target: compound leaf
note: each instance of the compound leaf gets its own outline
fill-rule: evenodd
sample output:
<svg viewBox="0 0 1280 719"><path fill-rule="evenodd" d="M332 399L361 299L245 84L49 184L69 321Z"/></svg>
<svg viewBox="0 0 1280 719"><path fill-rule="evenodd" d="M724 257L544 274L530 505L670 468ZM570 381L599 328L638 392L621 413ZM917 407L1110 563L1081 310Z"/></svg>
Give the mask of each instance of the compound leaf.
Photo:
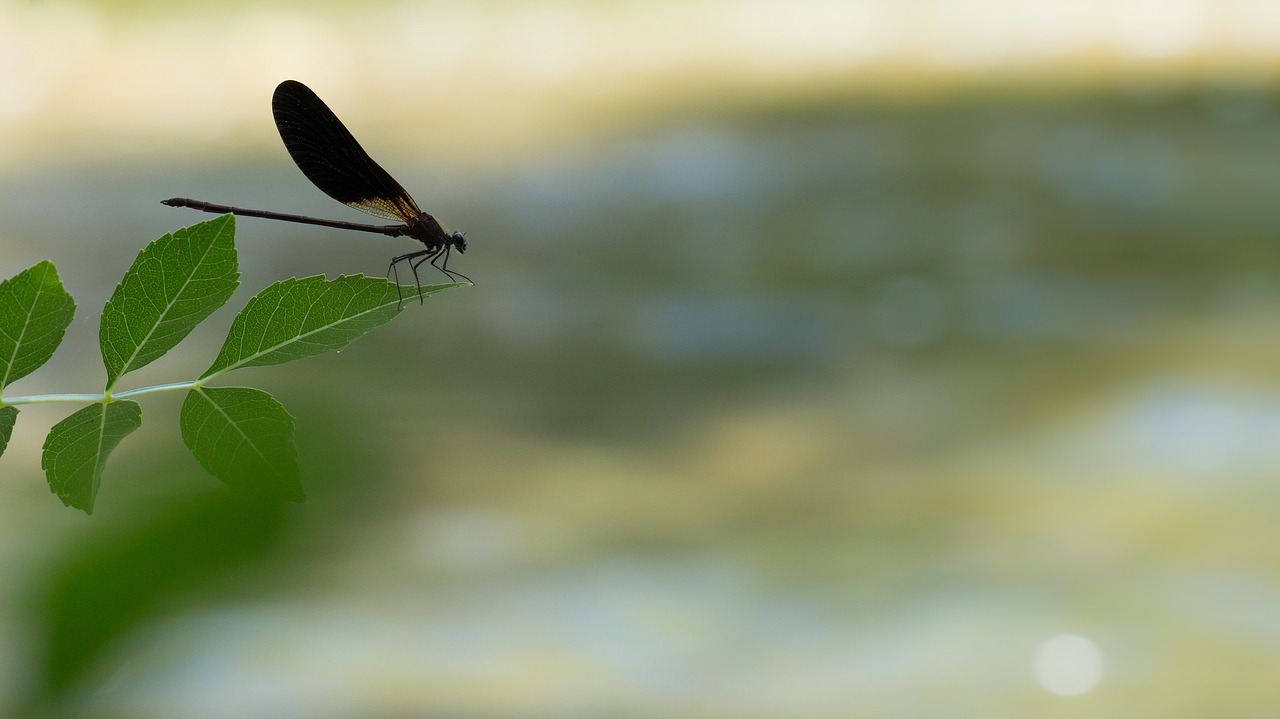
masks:
<svg viewBox="0 0 1280 719"><path fill-rule="evenodd" d="M140 252L104 307L100 328L100 345L108 377L107 390L112 388L121 375L144 366L165 354L189 334L197 325L228 300L238 285L238 262L234 242L234 220L230 214L163 235Z"/></svg>
<svg viewBox="0 0 1280 719"><path fill-rule="evenodd" d="M43 261L0 283L0 388L32 372L50 359L64 337L65 331L74 317L75 305L73 298L64 290L53 262Z"/></svg>
<svg viewBox="0 0 1280 719"><path fill-rule="evenodd" d="M79 508L87 514L91 514L106 460L123 438L141 426L141 406L135 402L123 400L109 403L97 403L81 409L52 427L44 445L42 462L51 490L68 506Z"/></svg>
<svg viewBox="0 0 1280 719"><path fill-rule="evenodd" d="M189 391L181 411L180 424L184 441L204 468L226 484L294 501L304 501L293 436L294 419L273 396L260 390L240 387L211 388L201 387Z"/></svg>
<svg viewBox="0 0 1280 719"><path fill-rule="evenodd" d="M343 348L367 332L387 322L401 311L404 301L417 297L417 288L398 288L396 284L382 278L354 275L327 280L324 276L288 279L274 283L253 297L236 318L217 358L201 379L242 367L274 365ZM461 283L422 286L424 296Z"/></svg>
<svg viewBox="0 0 1280 719"><path fill-rule="evenodd" d="M11 438L12 432L19 412L17 407L11 406L0 407L0 455L3 455Z"/></svg>

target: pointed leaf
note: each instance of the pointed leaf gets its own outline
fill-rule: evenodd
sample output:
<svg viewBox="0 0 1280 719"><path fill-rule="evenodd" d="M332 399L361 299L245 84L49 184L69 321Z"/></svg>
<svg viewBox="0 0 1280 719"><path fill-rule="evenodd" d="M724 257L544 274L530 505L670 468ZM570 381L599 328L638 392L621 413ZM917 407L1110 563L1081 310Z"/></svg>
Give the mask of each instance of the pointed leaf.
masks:
<svg viewBox="0 0 1280 719"><path fill-rule="evenodd" d="M238 263L234 242L234 221L230 214L161 236L141 251L104 308L100 328L100 345L108 377L107 388L112 388L121 375L146 365L166 353L183 339L204 319L228 300L238 284Z"/></svg>
<svg viewBox="0 0 1280 719"><path fill-rule="evenodd" d="M260 390L240 387L214 388L202 387L189 391L181 411L180 425L184 441L205 469L226 484L294 501L304 501L293 437L293 418L273 396Z"/></svg>
<svg viewBox="0 0 1280 719"><path fill-rule="evenodd" d="M18 414L18 408L13 406L7 406L5 407L0 407L0 455L3 455L11 438L12 433Z"/></svg>
<svg viewBox="0 0 1280 719"><path fill-rule="evenodd" d="M42 462L51 490L68 506L73 506L91 515L106 459L123 438L141 426L141 407L136 402L123 400L105 404L93 404L78 411L55 425L51 430L44 445Z"/></svg>
<svg viewBox="0 0 1280 719"><path fill-rule="evenodd" d="M338 277L331 281L322 276L283 280L268 287L251 299L235 320L220 353L202 379L240 367L273 365L341 349L365 333L391 320L408 300L417 297L417 288L399 288L393 283L382 278L355 275ZM424 296L460 283L423 286Z"/></svg>
<svg viewBox="0 0 1280 719"><path fill-rule="evenodd" d="M30 373L48 361L62 340L66 330L74 316L75 302L63 288L54 265L48 261L42 261L13 277L0 283L0 388Z"/></svg>

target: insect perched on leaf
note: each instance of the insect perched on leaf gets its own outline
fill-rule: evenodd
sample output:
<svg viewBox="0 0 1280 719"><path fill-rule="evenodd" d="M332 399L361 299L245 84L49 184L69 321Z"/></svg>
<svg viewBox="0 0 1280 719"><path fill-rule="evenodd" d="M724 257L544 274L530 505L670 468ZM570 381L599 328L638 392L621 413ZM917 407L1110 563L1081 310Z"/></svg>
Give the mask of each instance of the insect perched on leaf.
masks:
<svg viewBox="0 0 1280 719"><path fill-rule="evenodd" d="M162 202L166 205L222 214L231 214L382 234L395 237L406 236L421 242L426 248L394 257L388 268L388 276L394 273L399 287L397 265L408 263L422 298L418 267L427 262L453 280L470 278L447 268L452 249L464 254L467 244L462 232L449 232L434 216L422 211L414 200L395 179L369 156L329 107L311 90L300 82L288 80L281 83L274 92L272 106L275 122L288 152L303 174L317 187L335 200L371 215L401 222L393 225L372 225L222 205L186 198L171 198Z"/></svg>

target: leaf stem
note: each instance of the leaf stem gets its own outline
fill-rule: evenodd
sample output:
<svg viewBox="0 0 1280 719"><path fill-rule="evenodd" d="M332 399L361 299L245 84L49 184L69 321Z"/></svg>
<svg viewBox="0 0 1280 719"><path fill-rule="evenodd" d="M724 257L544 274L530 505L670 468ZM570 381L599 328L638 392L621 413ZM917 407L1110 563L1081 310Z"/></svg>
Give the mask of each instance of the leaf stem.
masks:
<svg viewBox="0 0 1280 719"><path fill-rule="evenodd" d="M102 402L106 399L104 394L51 394L23 396L4 398L0 401L3 405L14 405L53 402L66 402L89 403Z"/></svg>
<svg viewBox="0 0 1280 719"><path fill-rule="evenodd" d="M64 402L89 403L103 403L108 401L106 393L86 394L51 394L20 396L0 399L0 406L43 403ZM124 399L139 395L165 391L172 391L193 389L202 385L202 381L196 380L163 384L143 387L110 394L112 400Z"/></svg>
<svg viewBox="0 0 1280 719"><path fill-rule="evenodd" d="M154 392L184 390L192 389L201 386L204 382L197 380L156 385L139 388L113 393L112 398L121 399Z"/></svg>

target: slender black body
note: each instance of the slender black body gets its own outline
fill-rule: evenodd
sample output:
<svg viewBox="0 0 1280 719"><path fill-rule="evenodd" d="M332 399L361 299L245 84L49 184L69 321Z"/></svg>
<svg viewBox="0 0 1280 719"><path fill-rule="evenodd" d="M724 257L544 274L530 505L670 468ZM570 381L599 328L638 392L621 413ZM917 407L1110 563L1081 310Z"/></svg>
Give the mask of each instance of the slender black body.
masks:
<svg viewBox="0 0 1280 719"><path fill-rule="evenodd" d="M404 188L368 155L338 118L316 94L300 82L289 80L281 83L275 90L272 105L275 122L288 152L299 168L312 183L332 198L363 212L400 223L389 225L372 225L222 205L185 198L171 198L161 203L172 207L186 207L207 212L255 217L396 236L407 236L422 243L426 249L393 257L387 274L395 272L397 265L404 262L409 264L419 288L418 267L426 261L451 278L470 279L446 268L450 251L466 252L466 240L460 232L449 233L432 215L422 211Z"/></svg>

